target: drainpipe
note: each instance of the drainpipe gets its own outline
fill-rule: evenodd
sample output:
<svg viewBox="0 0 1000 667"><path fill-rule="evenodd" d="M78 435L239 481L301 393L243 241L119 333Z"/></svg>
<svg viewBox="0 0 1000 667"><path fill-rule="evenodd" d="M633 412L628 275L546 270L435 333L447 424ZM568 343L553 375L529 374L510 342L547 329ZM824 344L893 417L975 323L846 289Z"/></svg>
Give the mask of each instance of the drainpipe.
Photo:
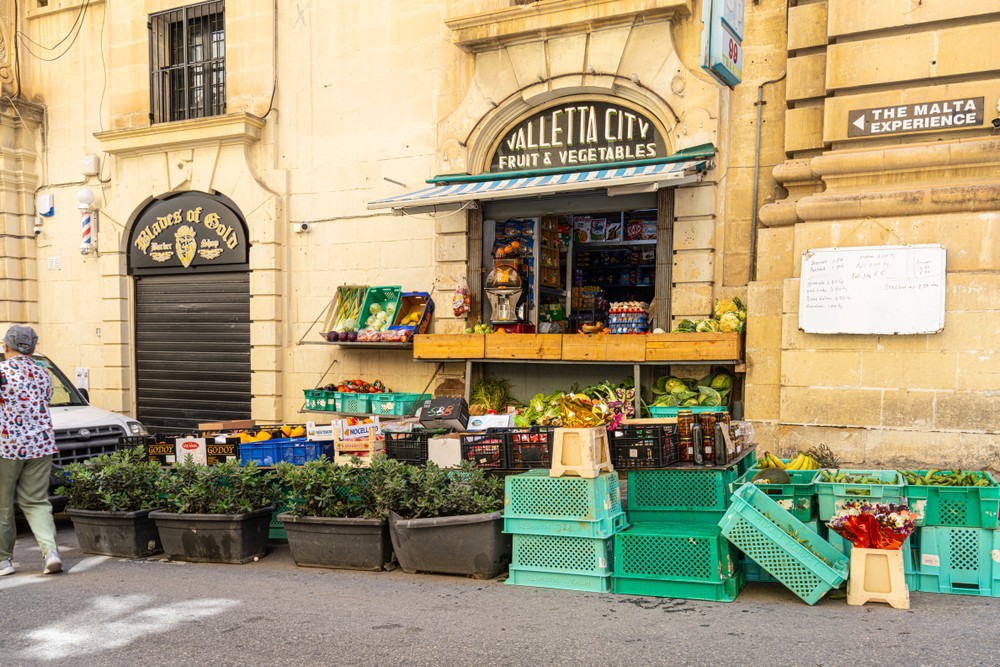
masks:
<svg viewBox="0 0 1000 667"><path fill-rule="evenodd" d="M756 267L757 263L756 256L758 217L759 181L761 142L761 132L763 103L763 90L765 86L778 83L786 78L787 72L779 77L762 83L758 86L756 107L757 111L755 148L753 194L752 209L752 218L748 282L753 282L756 278Z"/></svg>

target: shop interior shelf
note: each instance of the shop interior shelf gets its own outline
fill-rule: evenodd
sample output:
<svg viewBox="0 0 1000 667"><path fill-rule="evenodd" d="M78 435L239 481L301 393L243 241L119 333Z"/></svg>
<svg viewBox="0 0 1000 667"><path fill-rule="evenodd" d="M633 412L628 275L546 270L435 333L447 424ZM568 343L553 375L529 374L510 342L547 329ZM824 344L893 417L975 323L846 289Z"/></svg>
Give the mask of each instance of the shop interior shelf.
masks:
<svg viewBox="0 0 1000 667"><path fill-rule="evenodd" d="M318 341L301 341L300 345L315 345L334 346L346 348L365 348L376 349L399 350L409 350L413 349L413 342L340 342Z"/></svg>
<svg viewBox="0 0 1000 667"><path fill-rule="evenodd" d="M587 242L575 244L575 248L579 250L583 250L591 248L603 248L619 246L651 246L656 244L656 239L651 240L614 241Z"/></svg>

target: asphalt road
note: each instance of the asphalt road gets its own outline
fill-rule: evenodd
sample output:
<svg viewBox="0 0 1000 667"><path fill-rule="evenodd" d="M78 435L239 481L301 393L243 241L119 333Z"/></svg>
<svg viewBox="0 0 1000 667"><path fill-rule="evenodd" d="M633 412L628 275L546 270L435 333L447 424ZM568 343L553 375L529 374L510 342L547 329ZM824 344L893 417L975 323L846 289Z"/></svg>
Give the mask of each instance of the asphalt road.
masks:
<svg viewBox="0 0 1000 667"><path fill-rule="evenodd" d="M0 665L142 666L229 665L740 665L1000 665L1000 599L913 593L909 612L875 604L854 608L841 599L824 599L811 608L779 585L750 584L732 604L537 589L454 577L297 568L291 560L287 545L274 544L265 559L245 565L184 564L155 558L133 561L90 556L79 551L70 522L60 520L59 541L68 571L59 575L40 576L41 556L29 533L20 535L16 551L17 574L0 579Z"/></svg>

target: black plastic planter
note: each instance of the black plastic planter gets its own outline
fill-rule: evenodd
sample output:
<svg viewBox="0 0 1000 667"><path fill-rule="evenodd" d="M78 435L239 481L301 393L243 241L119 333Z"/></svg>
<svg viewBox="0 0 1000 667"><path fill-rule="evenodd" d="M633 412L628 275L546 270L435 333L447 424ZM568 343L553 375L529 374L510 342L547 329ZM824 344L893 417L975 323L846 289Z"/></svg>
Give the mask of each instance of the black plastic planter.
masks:
<svg viewBox="0 0 1000 667"><path fill-rule="evenodd" d="M391 563L392 550L386 519L334 518L303 516L295 517L288 513L282 513L277 518L284 523L291 555L297 566L306 567L338 568L377 571L384 569Z"/></svg>
<svg viewBox="0 0 1000 667"><path fill-rule="evenodd" d="M392 543L400 567L407 573L426 572L465 575L480 579L491 579L502 573L510 561L512 550L512 536L503 533L503 512L484 514L406 520L391 512L389 516L389 524Z"/></svg>
<svg viewBox="0 0 1000 667"><path fill-rule="evenodd" d="M271 517L275 508L271 506L243 514L178 514L154 510L149 516L156 522L165 554L172 560L242 564L265 555Z"/></svg>
<svg viewBox="0 0 1000 667"><path fill-rule="evenodd" d="M150 517L150 510L123 512L96 511L70 508L65 511L71 518L80 548L87 553L126 558L139 558L163 552L156 524Z"/></svg>

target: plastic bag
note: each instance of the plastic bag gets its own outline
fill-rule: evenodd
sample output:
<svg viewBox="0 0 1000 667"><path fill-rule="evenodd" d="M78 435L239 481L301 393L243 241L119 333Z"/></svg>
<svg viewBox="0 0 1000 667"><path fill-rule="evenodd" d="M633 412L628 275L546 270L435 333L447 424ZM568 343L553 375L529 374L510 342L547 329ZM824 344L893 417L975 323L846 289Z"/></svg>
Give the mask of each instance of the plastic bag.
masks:
<svg viewBox="0 0 1000 667"><path fill-rule="evenodd" d="M471 309L471 299L468 284L464 275L459 275L457 285L452 300L453 313L455 317L464 317Z"/></svg>

